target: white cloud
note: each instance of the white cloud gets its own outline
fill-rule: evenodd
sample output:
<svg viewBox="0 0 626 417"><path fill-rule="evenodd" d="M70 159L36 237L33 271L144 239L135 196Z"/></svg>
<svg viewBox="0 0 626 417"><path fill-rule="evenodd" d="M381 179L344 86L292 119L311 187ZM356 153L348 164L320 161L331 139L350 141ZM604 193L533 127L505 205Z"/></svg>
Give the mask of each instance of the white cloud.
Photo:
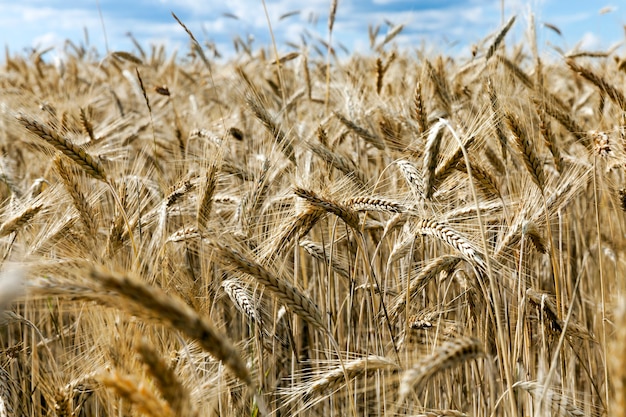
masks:
<svg viewBox="0 0 626 417"><path fill-rule="evenodd" d="M578 44L578 48L582 50L596 50L601 48L602 42L601 38L592 32L585 32Z"/></svg>

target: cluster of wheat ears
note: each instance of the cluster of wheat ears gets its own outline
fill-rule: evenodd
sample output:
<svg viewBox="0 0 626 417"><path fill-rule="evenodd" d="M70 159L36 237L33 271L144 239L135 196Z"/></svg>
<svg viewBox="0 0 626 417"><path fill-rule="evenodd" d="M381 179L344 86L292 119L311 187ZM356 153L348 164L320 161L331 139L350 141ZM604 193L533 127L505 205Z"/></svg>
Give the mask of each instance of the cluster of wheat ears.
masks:
<svg viewBox="0 0 626 417"><path fill-rule="evenodd" d="M531 24L528 46L503 46L513 18L464 59L395 50L391 42L400 29L393 30L381 41L372 29L373 54L337 59L328 41L328 56L315 57L305 49L280 57L269 50L244 48L224 65L214 60L181 21L191 40L191 54L181 58L159 49L115 52L96 59L93 50L68 43L68 55L61 66L48 64L40 51L28 56L6 56L0 76L0 247L3 271L0 277L0 416L249 416L264 415L289 416L582 416L623 415L626 410L626 313L623 278L626 269L625 208L626 133L625 62L613 53L577 53L544 60L538 55Z"/></svg>

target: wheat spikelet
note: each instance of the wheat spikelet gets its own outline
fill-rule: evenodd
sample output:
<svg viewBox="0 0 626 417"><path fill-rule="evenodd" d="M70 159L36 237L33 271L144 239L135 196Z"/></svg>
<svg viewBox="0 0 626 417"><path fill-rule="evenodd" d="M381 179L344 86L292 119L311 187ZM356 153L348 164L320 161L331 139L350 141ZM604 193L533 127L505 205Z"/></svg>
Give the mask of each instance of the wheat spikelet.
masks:
<svg viewBox="0 0 626 417"><path fill-rule="evenodd" d="M437 166L437 160L445 127L445 124L441 122L437 122L434 126L432 126L426 142L423 160L423 167L422 171L424 176L424 194L427 199L432 197L435 180L435 170Z"/></svg>
<svg viewBox="0 0 626 417"><path fill-rule="evenodd" d="M345 126L350 130L363 139L375 147L380 150L384 150L385 148L384 142L375 134L349 120L339 112L334 112L335 117Z"/></svg>
<svg viewBox="0 0 626 417"><path fill-rule="evenodd" d="M172 409L156 397L148 388L134 380L133 378L123 375L116 371L100 375L95 378L106 387L113 389L119 395L131 403L137 410L145 415L153 417L176 417Z"/></svg>
<svg viewBox="0 0 626 417"><path fill-rule="evenodd" d="M211 243L217 251L218 256L214 259L220 263L229 265L236 269L239 273L244 273L252 277L258 282L263 285L270 291L283 303L295 313L310 323L323 330L326 331L326 326L321 312L311 299L306 296L290 283L278 277L273 274L263 266L239 252L231 248L216 242Z"/></svg>
<svg viewBox="0 0 626 417"><path fill-rule="evenodd" d="M365 186L368 182L366 174L357 167L355 163L344 155L332 151L322 144L311 143L309 145L312 151L323 160L356 182L361 187Z"/></svg>
<svg viewBox="0 0 626 417"><path fill-rule="evenodd" d="M471 245L467 239L460 234L449 227L430 219L423 219L418 222L416 229L416 234L428 235L436 237L449 245L465 256L467 260L474 262L478 266L484 269L485 267L485 262L482 255Z"/></svg>
<svg viewBox="0 0 626 417"><path fill-rule="evenodd" d="M84 170L87 174L96 179L103 181L107 180L106 172L100 163L93 157L80 147L71 143L68 139L59 134L49 127L25 115L21 115L16 118L26 129L51 145L68 157Z"/></svg>
<svg viewBox="0 0 626 417"><path fill-rule="evenodd" d="M264 329L262 317L255 307L255 302L245 289L234 279L227 279L222 282L222 287L232 302L238 310L256 324L260 329Z"/></svg>
<svg viewBox="0 0 626 417"><path fill-rule="evenodd" d="M622 92L608 82L604 78L593 71L576 63L574 59L570 57L566 61L566 63L572 70L591 82L604 92L624 111L626 111L626 99Z"/></svg>
<svg viewBox="0 0 626 417"><path fill-rule="evenodd" d="M408 294L402 293L395 297L391 304L389 311L389 316L397 318L405 308L407 300L410 302L421 292L430 281L444 271L449 272L455 268L461 260L458 256L444 255L433 260L423 267L416 276L412 278L406 290Z"/></svg>
<svg viewBox="0 0 626 417"><path fill-rule="evenodd" d="M422 359L410 369L404 372L401 381L399 391L399 403L402 403L416 387L438 373L464 362L474 359L483 355L483 350L480 342L476 339L467 337L454 339L446 342L435 350L432 354Z"/></svg>
<svg viewBox="0 0 626 417"><path fill-rule="evenodd" d="M323 197L321 197L312 191L304 189L300 187L296 187L293 192L301 198L305 199L308 203L325 211L334 214L342 220L356 231L359 231L360 227L360 221L357 213L353 210L345 206Z"/></svg>
<svg viewBox="0 0 626 417"><path fill-rule="evenodd" d="M486 54L486 62L490 59L497 50L499 46L510 29L515 21L516 16L512 16L507 23L498 33L495 37L493 43L490 45Z"/></svg>
<svg viewBox="0 0 626 417"><path fill-rule="evenodd" d="M345 202L346 206L356 211L372 211L392 213L397 214L407 212L407 207L397 202L378 197L356 197L350 199Z"/></svg>
<svg viewBox="0 0 626 417"><path fill-rule="evenodd" d="M324 247L313 242L308 240L303 240L298 244L310 255L314 258L320 260L326 264L331 266L332 270L345 278L349 280L351 279L349 270L343 263L339 262L335 256L330 256L327 251Z"/></svg>
<svg viewBox="0 0 626 417"><path fill-rule="evenodd" d="M548 402L551 409L556 415L561 416L582 417L586 415L583 411L576 406L573 399L561 394L550 388L546 392L546 399ZM531 394L534 398L538 399L542 398L545 390L544 386L535 381L522 381L515 383L514 387L524 390Z"/></svg>
<svg viewBox="0 0 626 417"><path fill-rule="evenodd" d="M133 303L145 309L152 315L170 324L171 327L195 340L208 352L223 363L237 378L246 384L249 388L254 389L254 384L246 366L229 340L221 334L205 319L188 306L181 300L168 295L157 287L149 286L139 281L126 276L95 269L91 271L91 278L105 289L115 291Z"/></svg>
<svg viewBox="0 0 626 417"><path fill-rule="evenodd" d="M425 195L423 186L424 182L423 178L421 174L417 168L410 162L406 160L401 159L394 162L399 168L405 179L411 189L416 200L420 201L425 199Z"/></svg>
<svg viewBox="0 0 626 417"><path fill-rule="evenodd" d="M70 195L75 207L79 214L80 219L84 226L89 236L95 237L97 230L97 222L93 213L93 210L83 193L80 190L78 184L74 179L75 174L71 171L70 167L65 164L61 158L58 157L54 159L56 169L60 176L66 189Z"/></svg>
<svg viewBox="0 0 626 417"><path fill-rule="evenodd" d="M387 358L375 355L370 355L365 357L345 362L340 366L329 371L321 375L318 379L314 380L306 390L304 395L307 397L317 396L329 391L334 391L340 388L344 383L350 383L346 379L350 380L365 375L383 370L394 369L398 369L398 365L394 362Z"/></svg>
<svg viewBox="0 0 626 417"><path fill-rule="evenodd" d="M506 117L507 123L513 135L513 137L523 158L526 168L536 185L543 191L545 187L545 183L546 179L542 164L537 155L525 131L521 127L517 118L510 113L506 113Z"/></svg>
<svg viewBox="0 0 626 417"><path fill-rule="evenodd" d="M43 204L37 204L27 208L21 213L5 221L0 227L0 237L4 237L12 233L20 230L24 226L31 221L36 214L44 208Z"/></svg>
<svg viewBox="0 0 626 417"><path fill-rule="evenodd" d="M199 229L201 230L205 229L210 217L215 192L217 184L217 175L219 168L216 162L212 161L205 173L204 184L199 201L197 212L197 223Z"/></svg>
<svg viewBox="0 0 626 417"><path fill-rule="evenodd" d="M413 115L418 124L419 129L419 133L423 134L428 130L427 113L428 115L423 98L422 84L421 81L417 81L414 97L414 111Z"/></svg>
<svg viewBox="0 0 626 417"><path fill-rule="evenodd" d="M153 378L162 396L169 405L174 416L192 416L197 415L196 411L192 409L189 392L184 386L179 379L172 368L166 364L157 351L144 339L139 345L137 349L143 361L147 366L150 374Z"/></svg>

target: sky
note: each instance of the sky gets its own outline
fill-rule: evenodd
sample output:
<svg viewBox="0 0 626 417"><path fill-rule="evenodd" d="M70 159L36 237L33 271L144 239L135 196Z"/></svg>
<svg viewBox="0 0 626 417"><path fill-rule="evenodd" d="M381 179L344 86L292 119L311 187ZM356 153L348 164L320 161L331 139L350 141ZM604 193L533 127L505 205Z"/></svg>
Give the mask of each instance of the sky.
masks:
<svg viewBox="0 0 626 417"><path fill-rule="evenodd" d="M67 39L75 45L87 46L103 57L107 51L137 52L129 32L147 52L152 45L164 45L168 54L177 50L180 57L189 51L189 37L171 15L173 11L203 44L212 43L225 60L234 55L233 39L237 37L254 48L270 45L269 18L279 52L285 53L305 45L314 54L328 38L328 19L331 0L265 0L267 15L261 0L151 0L0 0L0 42L14 55L54 48L43 57L61 53L68 48ZM391 41L399 47L416 50L423 46L429 51L451 54L469 54L472 47L503 26L503 4L505 22L513 15L517 16L513 30L506 36L509 42L525 41L531 14L535 16L538 44L542 52L557 56L574 50L597 51L619 46L624 53L626 14L626 3L618 0L613 2L575 0L339 0L332 42L339 56L349 53L368 54L371 50L367 26L380 27L377 43L391 30L402 23L404 29Z"/></svg>

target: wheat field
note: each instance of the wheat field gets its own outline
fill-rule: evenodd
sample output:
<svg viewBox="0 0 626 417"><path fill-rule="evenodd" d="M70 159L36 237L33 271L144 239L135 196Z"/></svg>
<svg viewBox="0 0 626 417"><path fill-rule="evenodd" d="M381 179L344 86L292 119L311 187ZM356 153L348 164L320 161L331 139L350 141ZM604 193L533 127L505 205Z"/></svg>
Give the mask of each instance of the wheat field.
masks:
<svg viewBox="0 0 626 417"><path fill-rule="evenodd" d="M626 269L626 97L626 59L616 54L580 51L559 57L539 55L531 29L527 43L505 44L513 18L474 47L474 55L463 58L396 49L391 32L386 38L371 30L372 54L338 59L331 50L303 49L277 57L272 47L251 50L240 43L236 57L219 62L185 25L191 47L180 56L156 47L104 54L69 42L67 57L60 66L46 62L44 50L27 55L7 55L0 76L0 254L2 261L0 280L0 416L609 416L626 415L626 304L623 279Z"/></svg>

